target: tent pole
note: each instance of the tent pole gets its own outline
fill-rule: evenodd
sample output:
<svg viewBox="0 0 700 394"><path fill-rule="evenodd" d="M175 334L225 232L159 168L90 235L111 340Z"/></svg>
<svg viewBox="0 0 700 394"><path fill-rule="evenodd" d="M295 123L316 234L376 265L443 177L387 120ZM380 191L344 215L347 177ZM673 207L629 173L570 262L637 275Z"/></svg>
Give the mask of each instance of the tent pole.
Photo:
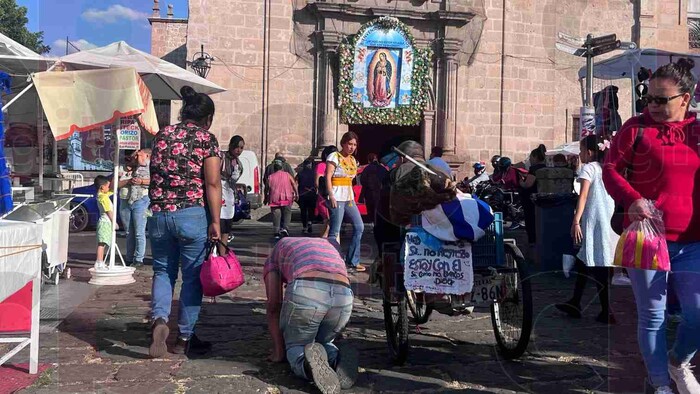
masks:
<svg viewBox="0 0 700 394"><path fill-rule="evenodd" d="M37 103L37 137L39 168L39 189L43 194L44 168L44 127L43 110L41 102L37 94L36 105Z"/></svg>
<svg viewBox="0 0 700 394"><path fill-rule="evenodd" d="M113 174L112 187L114 188L114 192L112 196L112 220L111 243L109 250L110 255L109 258L109 268L113 269L115 265L115 253L117 248L116 241L117 207L119 172L119 153L118 130L121 126L121 118L118 118L115 123L113 131L114 132L112 138L114 150L114 159L113 163L114 167Z"/></svg>
<svg viewBox="0 0 700 394"><path fill-rule="evenodd" d="M637 116L636 115L636 76L634 70L634 65L631 65L632 72L631 73L631 85L632 83L631 90L631 117Z"/></svg>
<svg viewBox="0 0 700 394"><path fill-rule="evenodd" d="M6 104L1 108L3 112L7 110L11 105L21 97L34 86L34 83L30 83L30 84L13 98Z"/></svg>

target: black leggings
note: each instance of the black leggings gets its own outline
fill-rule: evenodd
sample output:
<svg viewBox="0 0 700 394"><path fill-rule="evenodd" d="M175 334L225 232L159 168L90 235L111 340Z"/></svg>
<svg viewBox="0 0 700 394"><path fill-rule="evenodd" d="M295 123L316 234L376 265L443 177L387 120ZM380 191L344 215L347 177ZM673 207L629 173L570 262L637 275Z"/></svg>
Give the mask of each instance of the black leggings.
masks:
<svg viewBox="0 0 700 394"><path fill-rule="evenodd" d="M308 192L306 194L302 194L299 199L298 204L300 208L301 212L301 218L303 227L306 228L313 221L314 217L314 211L316 206L317 194Z"/></svg>
<svg viewBox="0 0 700 394"><path fill-rule="evenodd" d="M602 312L606 314L609 313L609 289L613 271L613 269L609 267L587 267L584 262L577 258L576 261L575 268L577 276L575 286L573 298L571 300L571 304L578 307L581 303L582 296L589 278L594 280L598 291L598 297L601 304Z"/></svg>

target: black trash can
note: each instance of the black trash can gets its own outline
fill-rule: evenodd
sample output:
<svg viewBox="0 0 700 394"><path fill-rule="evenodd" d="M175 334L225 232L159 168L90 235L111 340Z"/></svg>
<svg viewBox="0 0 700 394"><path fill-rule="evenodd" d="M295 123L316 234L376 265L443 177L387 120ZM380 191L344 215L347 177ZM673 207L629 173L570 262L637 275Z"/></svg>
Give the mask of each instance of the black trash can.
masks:
<svg viewBox="0 0 700 394"><path fill-rule="evenodd" d="M571 237L570 232L578 196L573 193L556 193L544 194L540 193L532 196L535 207L537 240L535 248L535 255L538 269L542 272L562 269L562 258L564 254L574 255L574 243Z"/></svg>

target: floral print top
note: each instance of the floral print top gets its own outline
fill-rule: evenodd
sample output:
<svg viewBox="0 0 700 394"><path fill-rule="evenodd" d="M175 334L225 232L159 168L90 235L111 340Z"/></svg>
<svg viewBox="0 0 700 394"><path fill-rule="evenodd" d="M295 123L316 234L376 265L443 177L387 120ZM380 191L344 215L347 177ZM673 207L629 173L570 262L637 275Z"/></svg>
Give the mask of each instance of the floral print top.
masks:
<svg viewBox="0 0 700 394"><path fill-rule="evenodd" d="M150 165L151 179L149 194L151 202L150 208L154 212L164 211L171 212L195 206L204 206L204 160L211 157L219 157L219 148L217 139L212 133L192 123L166 126L154 138Z"/></svg>

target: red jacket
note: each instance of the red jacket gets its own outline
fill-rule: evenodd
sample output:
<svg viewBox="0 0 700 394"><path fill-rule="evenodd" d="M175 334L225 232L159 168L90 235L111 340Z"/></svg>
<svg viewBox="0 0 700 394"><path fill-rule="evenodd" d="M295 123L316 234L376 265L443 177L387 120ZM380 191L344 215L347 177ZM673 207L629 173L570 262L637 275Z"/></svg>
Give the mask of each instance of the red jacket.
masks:
<svg viewBox="0 0 700 394"><path fill-rule="evenodd" d="M612 142L603 171L603 178L606 188L615 201L622 204L626 209L637 199L643 198L655 201L657 207L662 211L666 230L666 237L669 241L686 242L700 242L700 125L694 113L688 113L683 121L668 123L656 123L646 110L643 115L632 118L625 123ZM636 148L632 149L640 123L644 128L643 136ZM632 169L628 181L620 174L629 166L630 160Z"/></svg>

